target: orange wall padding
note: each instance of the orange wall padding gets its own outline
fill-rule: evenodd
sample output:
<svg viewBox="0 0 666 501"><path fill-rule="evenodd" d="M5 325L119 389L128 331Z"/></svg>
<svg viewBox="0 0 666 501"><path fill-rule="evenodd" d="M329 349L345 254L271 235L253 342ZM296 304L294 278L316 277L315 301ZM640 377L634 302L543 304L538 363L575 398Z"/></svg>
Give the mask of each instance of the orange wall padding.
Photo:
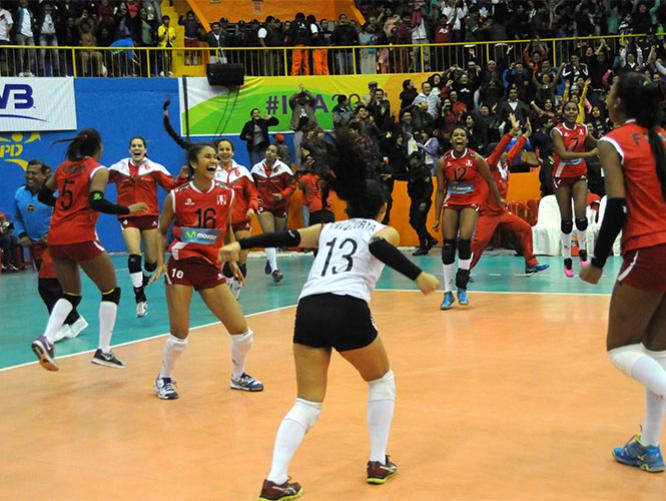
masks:
<svg viewBox="0 0 666 501"><path fill-rule="evenodd" d="M297 12L302 12L306 15L313 14L318 20L323 18L330 19L336 18L341 14L345 14L351 19L355 19L362 23L363 17L354 4L354 0L309 0L305 2L299 2L287 0L222 0L213 3L209 0L189 0L189 4L196 13L208 23L223 17L234 23L240 20L250 21L255 18L262 22L269 14L282 20L292 20Z"/></svg>

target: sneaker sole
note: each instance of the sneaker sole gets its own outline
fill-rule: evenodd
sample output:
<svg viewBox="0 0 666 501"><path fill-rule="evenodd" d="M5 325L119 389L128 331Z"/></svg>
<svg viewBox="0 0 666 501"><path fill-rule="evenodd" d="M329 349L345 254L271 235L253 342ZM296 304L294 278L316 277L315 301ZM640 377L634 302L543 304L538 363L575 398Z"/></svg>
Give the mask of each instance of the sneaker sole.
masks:
<svg viewBox="0 0 666 501"><path fill-rule="evenodd" d="M158 398L164 400L174 400L179 398L179 396L176 392L174 395L168 396L163 396L157 388L154 388L155 393Z"/></svg>
<svg viewBox="0 0 666 501"><path fill-rule="evenodd" d="M120 365L93 358L91 361L92 364L111 368L120 369L124 369L127 367L124 365Z"/></svg>
<svg viewBox="0 0 666 501"><path fill-rule="evenodd" d="M380 485L386 483L386 482L397 474L397 470L396 472L390 474L386 477L382 478L368 477L366 480L368 484L375 485Z"/></svg>
<svg viewBox="0 0 666 501"><path fill-rule="evenodd" d="M301 488L296 494L284 496L276 499L277 500L273 500L265 497L258 497L259 501L288 501L296 499L302 496L303 494L303 488Z"/></svg>
<svg viewBox="0 0 666 501"><path fill-rule="evenodd" d="M452 309L452 306L454 305L449 306L446 306L440 305L440 310L444 311L448 311L448 310Z"/></svg>
<svg viewBox="0 0 666 501"><path fill-rule="evenodd" d="M237 390L251 392L260 392L264 390L263 385L262 387L254 388L250 388L243 386L237 385L233 383L231 383L230 388L234 390Z"/></svg>
<svg viewBox="0 0 666 501"><path fill-rule="evenodd" d="M55 362L48 354L41 343L37 341L34 341L31 346L33 352L34 352L38 359L39 364L46 370L51 371L59 371L59 367L55 363Z"/></svg>

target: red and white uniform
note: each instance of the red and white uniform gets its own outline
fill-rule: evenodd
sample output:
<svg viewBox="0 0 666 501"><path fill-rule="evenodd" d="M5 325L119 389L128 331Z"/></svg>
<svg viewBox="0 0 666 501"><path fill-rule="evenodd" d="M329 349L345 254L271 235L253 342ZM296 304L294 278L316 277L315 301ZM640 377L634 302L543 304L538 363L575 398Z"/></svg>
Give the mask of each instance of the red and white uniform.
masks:
<svg viewBox="0 0 666 501"><path fill-rule="evenodd" d="M601 140L609 143L617 150L622 162L627 208L627 215L622 234L622 251L624 262L618 280L640 289L666 291L666 204L661 191L661 185L657 175L655 160L648 141L647 130L633 121L629 121L605 135ZM666 132L660 128L658 132L666 142Z"/></svg>
<svg viewBox="0 0 666 501"><path fill-rule="evenodd" d="M99 214L89 206L90 181L97 170L105 168L97 161L89 156L79 162L65 161L55 171L56 190L58 195L52 216L50 228L48 235L48 246L52 257L77 261L92 259L105 250L98 241L96 230L96 224Z"/></svg>
<svg viewBox="0 0 666 501"><path fill-rule="evenodd" d="M267 166L264 160L254 165L251 171L259 196L261 210L272 212L278 217L286 217L286 209L289 203L289 198L295 190L296 184L291 170L286 164L277 159L272 167ZM282 194L282 200L276 200L273 195L277 193Z"/></svg>
<svg viewBox="0 0 666 501"><path fill-rule="evenodd" d="M139 165L134 165L131 158L124 158L110 167L109 181L116 184L118 196L117 204L127 206L140 202L145 202L149 208L145 211L137 214L119 215L119 220L147 217L158 218L160 211L157 194L157 185L161 186L165 191L169 192L187 180L179 178L175 180L164 166L145 157Z"/></svg>
<svg viewBox="0 0 666 501"><path fill-rule="evenodd" d="M486 188L487 195L481 208L472 245L473 260L471 264L472 268L476 265L498 226L515 234L521 239L525 260L527 265L536 265L538 261L533 254L532 230L529 224L498 204ZM501 198L506 199L509 185L509 169L524 148L526 141L526 137L520 136L507 154L506 160L501 160L502 155L513 138L506 133L487 160L491 173L498 188Z"/></svg>
<svg viewBox="0 0 666 501"><path fill-rule="evenodd" d="M585 159L581 158L570 160L561 160L555 151L553 156L554 160L553 173L556 189L559 185L558 179L566 179L569 184L575 181L586 179L587 169L587 165ZM585 144L588 134L588 127L584 124L576 124L573 129L568 128L565 123L561 123L552 129L551 135L560 134L566 151L585 153Z"/></svg>
<svg viewBox="0 0 666 501"><path fill-rule="evenodd" d="M323 209L323 192L322 188L323 180L317 174L311 173L306 173L299 178L299 182L303 190L303 202L309 209L310 213L318 212ZM327 209L331 210L333 200L331 192L329 191L326 203Z"/></svg>
<svg viewBox="0 0 666 501"><path fill-rule="evenodd" d="M239 164L232 160L232 165L230 169L226 169L222 167L218 167L215 176L216 181L233 190L235 194L232 216L232 226L235 231L246 230L250 230L250 222L246 215L250 208L257 212L259 208L258 193L251 175L247 169Z"/></svg>
<svg viewBox="0 0 666 501"><path fill-rule="evenodd" d="M482 205L485 196L485 192L481 189L481 184L485 182L481 176L476 163L476 153L472 150L467 148L457 157L452 149L448 151L442 156L443 163L441 167L446 183L446 193L444 201L444 207L457 210L469 207L477 209Z"/></svg>
<svg viewBox="0 0 666 501"><path fill-rule="evenodd" d="M198 190L192 181L172 191L173 210L175 215L174 226L174 240L169 249L172 256L175 260L182 260L194 258L204 260L217 266L218 252L223 244L229 223L229 213L231 209L234 197L234 190L213 181L210 189L206 193Z"/></svg>

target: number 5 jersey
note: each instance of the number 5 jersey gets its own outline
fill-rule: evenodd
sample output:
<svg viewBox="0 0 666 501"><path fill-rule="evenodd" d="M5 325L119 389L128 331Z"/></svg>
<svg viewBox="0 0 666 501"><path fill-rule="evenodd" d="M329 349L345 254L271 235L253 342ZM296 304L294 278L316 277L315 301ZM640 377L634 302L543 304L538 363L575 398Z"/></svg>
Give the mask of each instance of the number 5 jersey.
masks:
<svg viewBox="0 0 666 501"><path fill-rule="evenodd" d="M374 220L368 219L354 218L349 220L326 224L322 227L319 237L317 254L311 268L310 273L300 295L299 300L304 297L327 293L352 296L369 302L374 288L385 265L372 255L368 247L372 236L386 226Z"/></svg>

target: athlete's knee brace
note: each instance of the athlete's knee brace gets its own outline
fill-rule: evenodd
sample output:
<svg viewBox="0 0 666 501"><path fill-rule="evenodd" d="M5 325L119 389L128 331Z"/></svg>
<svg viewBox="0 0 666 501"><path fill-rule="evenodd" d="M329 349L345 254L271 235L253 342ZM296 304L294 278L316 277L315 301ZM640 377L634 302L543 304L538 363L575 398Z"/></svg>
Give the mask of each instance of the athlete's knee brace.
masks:
<svg viewBox="0 0 666 501"><path fill-rule="evenodd" d="M128 268L130 273L140 273L141 271L141 255L134 254L130 254L128 260Z"/></svg>
<svg viewBox="0 0 666 501"><path fill-rule="evenodd" d="M150 263L146 261L144 264L144 271L148 272L150 274L154 273L156 271L157 267L157 262L154 262Z"/></svg>
<svg viewBox="0 0 666 501"><path fill-rule="evenodd" d="M571 233L573 229L573 221L569 219L570 220L561 220L561 229L562 233L567 234Z"/></svg>
<svg viewBox="0 0 666 501"><path fill-rule="evenodd" d="M458 254L460 259L471 259L471 239L460 239L458 242Z"/></svg>
<svg viewBox="0 0 666 501"><path fill-rule="evenodd" d="M442 247L442 260L443 264L452 264L455 260L456 241L446 239Z"/></svg>
<svg viewBox="0 0 666 501"><path fill-rule="evenodd" d="M117 287L109 291L102 293L102 302L109 302L114 303L117 305L119 304L121 293L121 288Z"/></svg>
<svg viewBox="0 0 666 501"><path fill-rule="evenodd" d="M458 268L455 279L456 286L458 289L462 289L466 290L469 282L470 274L470 270L466 269Z"/></svg>
<svg viewBox="0 0 666 501"><path fill-rule="evenodd" d="M635 344L618 347L608 351L608 355L611 361L617 368L630 377L632 377L632 368L639 359L646 355L644 348L641 344Z"/></svg>
<svg viewBox="0 0 666 501"><path fill-rule="evenodd" d="M588 222L587 218L576 218L575 221L576 229L580 231L584 231L586 230L588 226Z"/></svg>
<svg viewBox="0 0 666 501"><path fill-rule="evenodd" d="M76 308L79 304L81 300L81 295L76 295L65 292L62 295L62 299L66 300L72 304L72 309L76 309Z"/></svg>
<svg viewBox="0 0 666 501"><path fill-rule="evenodd" d="M222 271L223 275L228 278L232 278L233 277L233 273L230 266L229 262L225 262L223 266Z"/></svg>
<svg viewBox="0 0 666 501"><path fill-rule="evenodd" d="M368 401L396 400L396 388L393 370L389 369L381 378L368 382Z"/></svg>
<svg viewBox="0 0 666 501"><path fill-rule="evenodd" d="M314 426L318 419L321 412L322 403L305 400L306 399L297 398L295 404L285 417L285 418L296 422L303 426L306 433Z"/></svg>

